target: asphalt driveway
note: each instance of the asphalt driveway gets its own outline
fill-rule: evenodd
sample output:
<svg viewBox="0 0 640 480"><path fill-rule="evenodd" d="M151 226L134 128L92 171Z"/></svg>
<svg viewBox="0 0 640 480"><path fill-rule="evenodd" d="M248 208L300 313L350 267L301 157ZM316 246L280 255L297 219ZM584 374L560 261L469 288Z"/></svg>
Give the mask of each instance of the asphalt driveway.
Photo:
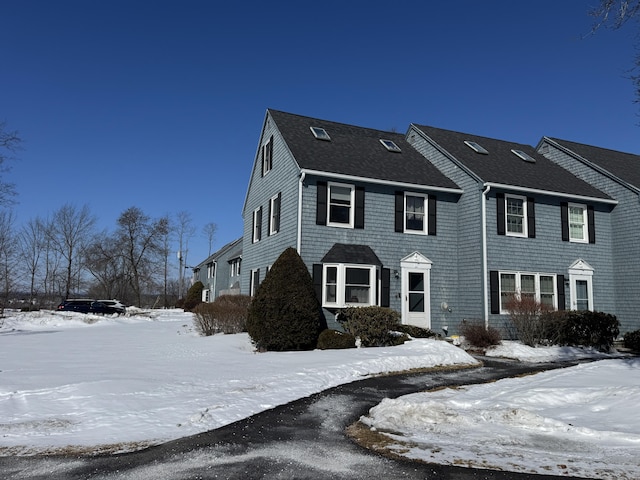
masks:
<svg viewBox="0 0 640 480"><path fill-rule="evenodd" d="M153 480L218 479L265 479L334 480L457 479L534 480L567 478L424 464L383 458L356 445L345 435L345 428L386 397L392 398L422 390L440 387L479 383L568 365L535 365L483 358L484 367L463 370L441 371L377 377L346 384L270 410L215 430L128 454L87 457L48 456L22 457L0 457L0 478L7 480L28 479L32 480L83 479L109 480L118 479Z"/></svg>

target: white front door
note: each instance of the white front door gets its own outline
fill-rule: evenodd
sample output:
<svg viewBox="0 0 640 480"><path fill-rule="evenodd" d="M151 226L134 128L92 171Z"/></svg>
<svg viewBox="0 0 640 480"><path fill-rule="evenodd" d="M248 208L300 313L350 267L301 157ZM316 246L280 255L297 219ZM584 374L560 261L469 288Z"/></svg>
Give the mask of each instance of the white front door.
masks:
<svg viewBox="0 0 640 480"><path fill-rule="evenodd" d="M427 258L417 252L415 252L401 260L402 282L402 323L417 326L424 328L430 328L431 324L430 319L430 277L431 261Z"/></svg>

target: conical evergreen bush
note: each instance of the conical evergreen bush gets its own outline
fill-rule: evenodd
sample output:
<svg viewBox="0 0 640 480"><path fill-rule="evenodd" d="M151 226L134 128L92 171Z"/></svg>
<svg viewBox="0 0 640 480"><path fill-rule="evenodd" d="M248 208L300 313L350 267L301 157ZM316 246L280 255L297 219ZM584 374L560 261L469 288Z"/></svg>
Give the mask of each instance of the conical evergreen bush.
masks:
<svg viewBox="0 0 640 480"><path fill-rule="evenodd" d="M319 334L326 326L319 302L316 297L312 279L302 259L294 248L289 247L278 258L259 287L249 307L247 322L247 330L255 346L262 351L314 350Z"/></svg>

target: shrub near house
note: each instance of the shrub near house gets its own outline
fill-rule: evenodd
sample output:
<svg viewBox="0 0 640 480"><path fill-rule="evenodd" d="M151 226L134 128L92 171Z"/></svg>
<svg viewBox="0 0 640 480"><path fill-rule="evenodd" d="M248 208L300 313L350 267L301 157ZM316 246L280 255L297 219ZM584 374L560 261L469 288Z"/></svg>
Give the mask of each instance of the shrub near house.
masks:
<svg viewBox="0 0 640 480"><path fill-rule="evenodd" d="M312 279L305 265L296 250L290 247L283 252L272 266L257 291L249 307L247 322L247 330L258 350L274 351L307 350L315 348L319 334L326 327L316 295Z"/></svg>

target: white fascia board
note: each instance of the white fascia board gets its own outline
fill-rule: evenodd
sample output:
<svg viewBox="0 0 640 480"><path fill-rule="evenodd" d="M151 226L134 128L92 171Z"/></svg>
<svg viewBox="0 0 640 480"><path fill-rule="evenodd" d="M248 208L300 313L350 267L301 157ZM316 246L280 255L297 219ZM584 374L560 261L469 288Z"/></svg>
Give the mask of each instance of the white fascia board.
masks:
<svg viewBox="0 0 640 480"><path fill-rule="evenodd" d="M463 194L464 190L457 188L450 188L400 182L391 181L371 178L332 173L324 171L318 171L305 169L301 169L303 174L331 178L338 180L353 182L371 183L411 189L417 189L457 194Z"/></svg>
<svg viewBox="0 0 640 480"><path fill-rule="evenodd" d="M562 192L550 191L525 187L489 182L485 182L484 187L488 186L492 188L496 188L524 193L538 194L543 195L568 198L578 201L585 202L585 201L616 205L619 203L617 200L586 196L566 193Z"/></svg>

